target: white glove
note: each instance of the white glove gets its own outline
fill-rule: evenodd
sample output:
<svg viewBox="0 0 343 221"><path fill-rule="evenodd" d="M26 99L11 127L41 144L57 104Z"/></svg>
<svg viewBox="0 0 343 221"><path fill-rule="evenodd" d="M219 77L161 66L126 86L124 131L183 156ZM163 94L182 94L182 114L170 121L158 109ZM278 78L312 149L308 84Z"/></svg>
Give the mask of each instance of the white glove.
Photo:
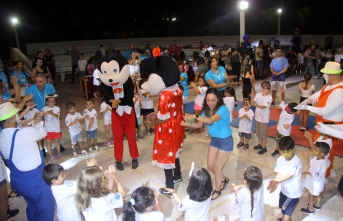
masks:
<svg viewBox="0 0 343 221"><path fill-rule="evenodd" d="M300 104L295 107L294 108L294 109L301 110L308 110L309 108L309 106L305 104Z"/></svg>
<svg viewBox="0 0 343 221"><path fill-rule="evenodd" d="M337 130L326 125L322 123L317 123L317 126L316 124L315 129L317 129L317 131L323 134L325 134L336 137L340 139L343 139L343 131Z"/></svg>

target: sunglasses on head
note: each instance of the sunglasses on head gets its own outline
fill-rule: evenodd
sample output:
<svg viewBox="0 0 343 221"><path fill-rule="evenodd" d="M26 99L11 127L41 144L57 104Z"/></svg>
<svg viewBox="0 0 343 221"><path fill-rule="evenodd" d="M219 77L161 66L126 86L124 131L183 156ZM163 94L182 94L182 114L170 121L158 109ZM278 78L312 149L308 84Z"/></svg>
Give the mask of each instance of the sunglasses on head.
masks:
<svg viewBox="0 0 343 221"><path fill-rule="evenodd" d="M263 89L267 89L270 90L271 86L269 85L263 85L262 87Z"/></svg>
<svg viewBox="0 0 343 221"><path fill-rule="evenodd" d="M248 103L247 102L243 102L243 106L248 106Z"/></svg>

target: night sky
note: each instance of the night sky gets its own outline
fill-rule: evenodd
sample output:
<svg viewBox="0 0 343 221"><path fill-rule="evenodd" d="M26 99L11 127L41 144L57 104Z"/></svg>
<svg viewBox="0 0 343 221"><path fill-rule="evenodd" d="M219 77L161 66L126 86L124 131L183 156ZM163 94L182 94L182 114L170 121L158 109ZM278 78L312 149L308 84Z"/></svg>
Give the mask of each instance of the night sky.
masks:
<svg viewBox="0 0 343 221"><path fill-rule="evenodd" d="M49 1L13 1L9 0L0 4L0 21L1 33L0 37L1 45L0 51L4 56L8 56L8 47L16 45L13 28L10 20L12 16L17 16L19 20L18 31L21 48L25 49L25 44L30 43L76 40L116 38L143 37L186 36L211 35L239 35L239 12L237 8L237 1L225 0L206 1L202 0L176 0L170 1L162 0L134 1L113 1L109 3L97 5L85 3L88 1L71 1L67 2ZM281 34L292 34L296 26L300 28L301 34L326 34L330 32L337 35L342 33L341 25L342 17L338 7L331 7L337 0L332 1L316 0L283 0L283 10L281 24ZM246 32L250 34L276 34L277 28L277 19L275 15L265 21L259 16L260 12L269 8L277 8L282 6L282 0L249 0L249 8L246 13ZM306 9L302 21L298 18L298 11L308 5L310 13L306 15ZM162 18L174 18L178 19L174 22L168 21Z"/></svg>

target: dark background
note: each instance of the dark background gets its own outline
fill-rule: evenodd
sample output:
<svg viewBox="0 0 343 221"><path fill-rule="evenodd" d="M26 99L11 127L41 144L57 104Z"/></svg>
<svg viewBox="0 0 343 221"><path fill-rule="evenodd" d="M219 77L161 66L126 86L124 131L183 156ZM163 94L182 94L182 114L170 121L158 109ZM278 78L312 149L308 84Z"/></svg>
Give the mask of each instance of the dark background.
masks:
<svg viewBox="0 0 343 221"><path fill-rule="evenodd" d="M85 3L89 1L70 1L66 2L57 0L51 1L3 1L0 6L0 21L1 33L0 37L1 45L0 51L5 57L9 56L8 47L16 46L14 33L10 18L16 16L19 20L18 31L19 39L23 52L25 53L25 44L30 43L94 39L132 38L145 37L190 36L228 35L239 35L239 12L237 6L237 1L229 0L215 0L211 1L197 0L173 0L119 1L115 0L109 1L96 1L92 4ZM281 21L281 34L288 35L292 34L295 28L299 28L301 34L326 34L330 32L334 35L343 33L341 26L343 19L338 0L250 0L248 9L246 13L246 34L271 35L277 33L277 18L276 9L282 6L283 10ZM170 21L174 16L177 21Z"/></svg>

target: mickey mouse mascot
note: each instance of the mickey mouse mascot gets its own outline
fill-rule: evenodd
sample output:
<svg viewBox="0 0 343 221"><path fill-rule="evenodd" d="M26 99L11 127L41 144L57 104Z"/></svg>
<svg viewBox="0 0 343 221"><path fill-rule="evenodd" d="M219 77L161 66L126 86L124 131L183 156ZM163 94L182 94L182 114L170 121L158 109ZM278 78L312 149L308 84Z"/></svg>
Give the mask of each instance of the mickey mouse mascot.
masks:
<svg viewBox="0 0 343 221"><path fill-rule="evenodd" d="M134 85L130 77L130 67L124 57L118 53L104 55L97 63L97 70L99 78L104 84L104 101L112 107L112 128L114 140L114 155L116 162L116 168L121 171L125 169L124 168L121 162L123 157L123 142L124 134L126 135L132 160L132 169L136 169L138 166L138 159L139 154L136 141L135 128L136 130L136 115L134 109L133 99L134 91Z"/></svg>
<svg viewBox="0 0 343 221"><path fill-rule="evenodd" d="M159 56L155 58L148 58L142 61L140 66L141 70L148 73L149 75L148 81L143 84L142 88L154 95L159 95L158 108L158 112L149 114L147 125L149 127L155 127L155 135L153 149L152 164L164 169L166 180L166 187L174 189L174 183L180 182L182 181L179 154L181 150L183 142L185 129L180 123L184 121L182 93L178 85L180 79L180 75L177 64L170 57L164 56ZM163 188L159 190L162 194L168 195L172 195L170 192Z"/></svg>

